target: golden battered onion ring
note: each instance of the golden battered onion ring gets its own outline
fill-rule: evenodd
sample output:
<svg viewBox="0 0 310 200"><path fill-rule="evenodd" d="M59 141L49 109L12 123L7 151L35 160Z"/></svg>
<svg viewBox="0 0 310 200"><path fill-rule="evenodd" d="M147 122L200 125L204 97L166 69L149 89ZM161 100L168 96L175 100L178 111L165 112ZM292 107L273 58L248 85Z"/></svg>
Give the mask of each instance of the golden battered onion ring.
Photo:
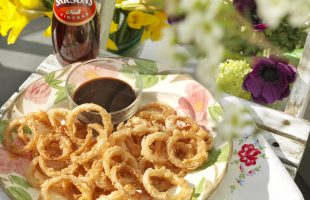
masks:
<svg viewBox="0 0 310 200"><path fill-rule="evenodd" d="M43 157L39 156L38 158L40 167L44 173L48 176L53 177L59 176L65 174L69 175L73 174L78 167L78 164L74 163L70 164L65 164L66 166L60 170L56 170L55 168L48 166L47 159L46 161ZM58 161L56 162L61 162L59 161Z"/></svg>
<svg viewBox="0 0 310 200"><path fill-rule="evenodd" d="M154 103L150 103L144 106L139 109L135 116L142 117L140 118L148 119L150 116L158 114L164 116L162 117L166 117L170 115L176 115L176 113L175 109L174 109L168 105L163 103L157 102L152 102Z"/></svg>
<svg viewBox="0 0 310 200"><path fill-rule="evenodd" d="M42 183L46 180L50 178L44 174L40 168L38 164L39 159L40 158L36 157L31 162L25 173L26 179L27 177L28 182L31 186L36 188L40 188Z"/></svg>
<svg viewBox="0 0 310 200"><path fill-rule="evenodd" d="M146 159L142 157L140 157L138 161L139 169L142 174L149 168L155 168L155 164Z"/></svg>
<svg viewBox="0 0 310 200"><path fill-rule="evenodd" d="M106 175L104 172L103 167L101 162L100 165L101 166L95 167L98 169L91 169L87 172L86 176L90 182L94 184L97 187L104 190L105 191L114 191L115 189L110 180Z"/></svg>
<svg viewBox="0 0 310 200"><path fill-rule="evenodd" d="M193 170L199 167L208 157L207 148L205 142L199 137L195 136L195 135L177 131L173 135L173 136L168 139L167 145L168 157L171 163L180 168L189 170ZM176 150L175 145L178 141L179 142L184 140L192 140L195 142L196 148L196 154L188 158L181 159L176 156Z"/></svg>
<svg viewBox="0 0 310 200"><path fill-rule="evenodd" d="M81 192L81 196L77 199L82 200L87 200L91 199L92 195L92 191L91 187L87 184L87 182L79 178L72 175L59 175L61 176L50 178L52 179L47 180L42 184L41 189L40 197L45 200L51 200L51 198L49 192L53 187L55 185L68 182L72 184Z"/></svg>
<svg viewBox="0 0 310 200"><path fill-rule="evenodd" d="M150 134L143 138L142 143L141 142L142 148L141 153L144 158L154 163L164 163L168 161L167 151L166 147L166 141L168 140L169 136L167 133L160 132L157 132ZM159 143L164 143L165 145L158 145L159 148L156 149L156 144L161 144ZM155 144L155 148L152 150L151 145Z"/></svg>
<svg viewBox="0 0 310 200"><path fill-rule="evenodd" d="M66 136L58 134L43 134L45 135L40 135L37 144L37 150L41 156L45 159L52 160L62 160L67 159L70 155L72 151L72 147L71 149L72 144L70 140ZM61 155L55 157L54 155L49 155L52 153L56 154L53 151L53 149L46 149L52 145L50 144L55 144L55 142L56 142L58 148L62 151Z"/></svg>
<svg viewBox="0 0 310 200"><path fill-rule="evenodd" d="M209 151L213 148L214 142L213 136L207 131L202 128L200 128L198 132L196 134L197 136L202 138L202 140L204 140L206 144L207 148L207 151Z"/></svg>
<svg viewBox="0 0 310 200"><path fill-rule="evenodd" d="M35 121L38 124L43 125L44 130L49 129L53 128L52 127L52 125L49 118L48 114L45 112L40 110L40 111L30 113L25 116L26 121L27 120L31 120L30 119Z"/></svg>
<svg viewBox="0 0 310 200"><path fill-rule="evenodd" d="M124 200L125 198L125 194L121 191L114 191L108 195L102 195L98 198L96 199L99 200Z"/></svg>
<svg viewBox="0 0 310 200"><path fill-rule="evenodd" d="M176 130L182 131L186 131L187 133L192 134L198 131L200 127L199 126L196 121L191 120L191 118L185 116L181 116L171 115L166 118L165 122L167 130L171 131L172 132Z"/></svg>
<svg viewBox="0 0 310 200"><path fill-rule="evenodd" d="M36 148L36 144L39 136L38 129L38 125L32 120L18 119L14 119L16 120L11 121L4 133L3 141L3 145L11 152L17 154L23 154L31 151L35 149ZM19 129L19 136L23 137L22 139L26 144L23 146L17 146L13 144L13 134L16 129ZM26 126L30 127L32 137L30 139L28 136L22 136L21 132L21 130Z"/></svg>
<svg viewBox="0 0 310 200"><path fill-rule="evenodd" d="M138 140L138 142L133 138L132 133L132 129L127 127L114 132L110 137L109 140L109 144L111 147L115 146L119 146L123 148L125 150L131 153L134 157L138 157L140 156L141 148L141 142L140 145Z"/></svg>
<svg viewBox="0 0 310 200"><path fill-rule="evenodd" d="M70 110L63 108L55 108L48 111L48 116L51 124L57 133L58 132L62 132L66 127L66 118L70 112Z"/></svg>
<svg viewBox="0 0 310 200"><path fill-rule="evenodd" d="M125 194L134 195L136 192L136 190L141 190L142 186L141 181L142 183L141 176L139 170L135 170L131 167L129 166L124 163L120 164L119 164L112 167L110 173L110 178L112 183L115 188L119 190L124 192Z"/></svg>
<svg viewBox="0 0 310 200"><path fill-rule="evenodd" d="M105 131L109 134L112 132L113 127L111 119L111 117L107 111L103 108L95 104L89 104L83 104L77 107L71 111L67 117L66 124L66 125L68 129L68 133L72 141L76 143L81 144L84 142L84 139L78 138L76 136L77 128L75 124L75 123L78 119L78 115L84 112L96 112L101 116L102 120L103 127Z"/></svg>
<svg viewBox="0 0 310 200"><path fill-rule="evenodd" d="M125 139L130 136L131 136L132 130L133 129L129 128L125 127L127 128L123 128L114 132L113 133L109 138L109 143L110 147L116 146L120 146L122 148L127 151L129 151L125 142Z"/></svg>
<svg viewBox="0 0 310 200"><path fill-rule="evenodd" d="M126 123L127 124L125 124L121 126L120 126L118 130L122 128L120 127L134 128L138 126L142 126L147 127L148 125L148 121L145 119L143 119L139 117L134 116L130 118L129 118Z"/></svg>
<svg viewBox="0 0 310 200"><path fill-rule="evenodd" d="M144 187L149 194L154 198L160 200L188 200L191 198L192 190L189 185L184 179L179 177L175 174L169 170L164 167L160 167L162 168L148 169L146 170L143 176L143 180L142 180ZM177 194L170 194L167 191L163 192L159 191L152 183L152 177L164 178L165 179L170 181L172 185L180 187L179 193Z"/></svg>
<svg viewBox="0 0 310 200"><path fill-rule="evenodd" d="M104 129L98 124L90 124L88 125L87 126L87 130L88 134L94 134L93 131L96 131L99 135L96 139L96 143L89 151L81 153L80 155L74 154L70 157L72 162L75 162L79 164L82 164L92 159L97 156L104 147L106 145L108 135L105 129Z"/></svg>
<svg viewBox="0 0 310 200"><path fill-rule="evenodd" d="M162 115L152 115L149 120L149 126L157 128L157 131L162 132L166 130L165 119Z"/></svg>
<svg viewBox="0 0 310 200"><path fill-rule="evenodd" d="M110 177L110 172L112 167L123 162L127 163L130 166L134 169L137 170L138 168L138 164L136 160L131 154L120 147L119 146L115 146L115 147L108 148L104 154L103 159L103 164L104 170L107 176Z"/></svg>

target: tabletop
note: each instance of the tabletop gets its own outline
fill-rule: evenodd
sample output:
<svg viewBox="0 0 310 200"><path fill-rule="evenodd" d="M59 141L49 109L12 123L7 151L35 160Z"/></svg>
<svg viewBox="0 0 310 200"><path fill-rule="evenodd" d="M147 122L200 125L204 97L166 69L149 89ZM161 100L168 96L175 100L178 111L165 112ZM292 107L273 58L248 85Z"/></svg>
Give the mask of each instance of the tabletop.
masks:
<svg viewBox="0 0 310 200"><path fill-rule="evenodd" d="M294 176L304 150L304 145L308 138L308 134L310 130L310 124L302 119L295 118L278 111L260 106L240 99L235 97L227 96L220 101L227 102L236 102L244 104L251 109L255 117L257 124L262 128L266 130L262 135L256 136L246 136L238 140L234 141L234 150L231 164L223 181L220 186L211 198L212 200L227 199L283 199L298 200L303 198L298 188L291 177ZM60 64L56 60L55 56L51 55L37 68L37 73L33 73L20 87L20 91L25 89L31 83L47 73L61 68ZM242 161L246 160L246 153L248 149L253 149L259 151L260 155L253 165L248 166ZM3 113L18 94L16 92L5 105L0 109ZM6 199L5 195L2 190L0 194L1 199Z"/></svg>

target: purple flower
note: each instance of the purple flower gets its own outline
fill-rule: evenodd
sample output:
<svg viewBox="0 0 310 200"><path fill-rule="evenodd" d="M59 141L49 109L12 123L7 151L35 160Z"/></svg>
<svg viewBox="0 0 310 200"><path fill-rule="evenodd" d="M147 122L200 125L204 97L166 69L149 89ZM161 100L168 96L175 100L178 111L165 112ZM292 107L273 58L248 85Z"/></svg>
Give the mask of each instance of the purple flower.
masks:
<svg viewBox="0 0 310 200"><path fill-rule="evenodd" d="M289 84L295 82L297 73L295 67L287 62L275 57L271 57L269 58L259 58L254 65L253 69L245 78L243 83L243 87L246 91L250 92L253 99L256 103L265 104L273 103L278 100L281 100L289 95L290 91Z"/></svg>
<svg viewBox="0 0 310 200"><path fill-rule="evenodd" d="M257 31L263 31L269 27L264 23L262 21L257 15L257 5L255 0L233 0L233 4L240 14L251 21L253 25L253 28Z"/></svg>

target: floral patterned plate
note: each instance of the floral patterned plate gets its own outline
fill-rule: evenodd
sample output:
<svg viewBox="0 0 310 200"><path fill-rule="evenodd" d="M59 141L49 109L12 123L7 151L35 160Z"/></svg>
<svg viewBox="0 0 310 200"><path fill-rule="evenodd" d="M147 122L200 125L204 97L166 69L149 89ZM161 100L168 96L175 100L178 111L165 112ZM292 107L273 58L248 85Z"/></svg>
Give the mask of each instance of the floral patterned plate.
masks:
<svg viewBox="0 0 310 200"><path fill-rule="evenodd" d="M134 69L140 73L143 79L144 87L141 104L145 104L149 102L156 101L164 102L175 108L180 115L186 115L197 121L200 125L212 131L214 125L214 121L218 116L220 108L216 103L210 93L202 86L188 76L183 74L159 75L165 73L157 73L163 69L161 65L152 61L137 59L111 59L107 58L107 62L114 62L123 63L121 68ZM70 65L62 70L50 73L33 83L19 95L6 112L0 122L0 143L2 144L3 133L7 126L10 120L20 117L27 113L39 110L48 110L54 107L68 107L66 93L64 88L65 80L69 73L76 65ZM185 177L193 187L194 191L191 200L207 199L217 187L224 176L231 158L232 150L232 144L227 142L219 144L217 142L209 155L209 159L196 171L189 174ZM19 157L8 152L0 144L0 182L9 197L16 200L27 200L38 199L39 190L31 187L24 176L25 171L30 163L30 157ZM90 67L88 71L81 73L81 79L84 76L98 76L101 72L94 66Z"/></svg>

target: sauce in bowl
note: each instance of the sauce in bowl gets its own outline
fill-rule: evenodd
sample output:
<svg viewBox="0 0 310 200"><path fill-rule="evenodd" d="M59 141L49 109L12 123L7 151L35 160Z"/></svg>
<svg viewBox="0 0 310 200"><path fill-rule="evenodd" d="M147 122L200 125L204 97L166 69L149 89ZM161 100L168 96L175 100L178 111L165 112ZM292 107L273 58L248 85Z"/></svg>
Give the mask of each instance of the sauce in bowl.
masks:
<svg viewBox="0 0 310 200"><path fill-rule="evenodd" d="M121 110L127 107L133 103L137 99L135 92L131 86L127 83L119 79L114 78L110 77L103 77L94 79L88 81L79 86L75 91L73 95L73 99L75 103L79 105L85 103L93 103L101 106L107 110L107 112L113 112Z"/></svg>

